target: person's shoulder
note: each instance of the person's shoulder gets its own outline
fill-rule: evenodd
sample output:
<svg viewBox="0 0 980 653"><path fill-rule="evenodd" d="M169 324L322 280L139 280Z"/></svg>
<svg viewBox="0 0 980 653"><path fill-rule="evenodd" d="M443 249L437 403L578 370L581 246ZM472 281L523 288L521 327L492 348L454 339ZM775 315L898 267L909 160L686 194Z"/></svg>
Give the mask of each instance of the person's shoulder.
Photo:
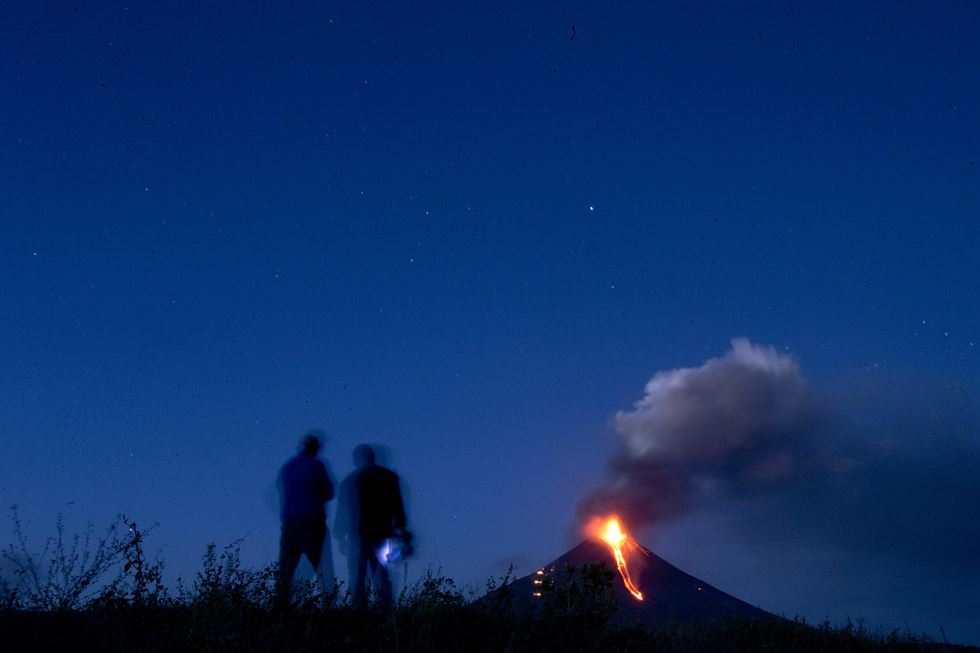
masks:
<svg viewBox="0 0 980 653"><path fill-rule="evenodd" d="M360 469L355 469L346 475L341 482L343 486L344 485L350 485L356 482L359 475Z"/></svg>
<svg viewBox="0 0 980 653"><path fill-rule="evenodd" d="M377 477L385 479L389 481L397 481L399 477L397 473L390 469L382 466L377 466Z"/></svg>
<svg viewBox="0 0 980 653"><path fill-rule="evenodd" d="M322 462L317 458L305 455L301 453L291 457L283 464L282 469L283 472L291 471L307 470L312 466L322 466Z"/></svg>

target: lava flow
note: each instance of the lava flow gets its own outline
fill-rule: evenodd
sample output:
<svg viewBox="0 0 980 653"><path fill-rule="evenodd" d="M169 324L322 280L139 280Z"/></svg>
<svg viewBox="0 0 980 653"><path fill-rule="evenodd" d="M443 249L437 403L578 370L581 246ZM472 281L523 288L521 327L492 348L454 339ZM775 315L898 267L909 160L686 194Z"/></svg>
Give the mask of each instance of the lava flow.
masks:
<svg viewBox="0 0 980 653"><path fill-rule="evenodd" d="M628 547L632 544L629 538L622 529L616 515L604 520L598 519L593 521L589 530L594 537L603 541L610 547L616 561L617 568L627 590L638 600L643 601L643 594L635 585L630 577L623 551L624 546Z"/></svg>

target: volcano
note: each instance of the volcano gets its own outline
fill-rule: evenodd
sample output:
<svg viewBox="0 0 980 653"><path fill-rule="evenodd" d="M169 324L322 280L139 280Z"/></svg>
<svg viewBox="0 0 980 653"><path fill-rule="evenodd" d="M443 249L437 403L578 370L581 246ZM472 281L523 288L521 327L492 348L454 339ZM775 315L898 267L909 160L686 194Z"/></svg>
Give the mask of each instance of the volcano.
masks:
<svg viewBox="0 0 980 653"><path fill-rule="evenodd" d="M731 617L753 620L774 619L774 615L738 599L682 571L639 544L635 544L629 554L628 564L633 581L643 594L643 600L637 600L628 590L618 574L613 577L613 591L620 607L617 613L617 620L643 623L713 621ZM610 548L602 542L586 540L534 573L514 581L510 589L518 600L526 596L531 605L542 600L538 596L542 589L541 583L546 577L557 583L561 583L568 565L577 569L586 564L600 562L615 573L616 561Z"/></svg>

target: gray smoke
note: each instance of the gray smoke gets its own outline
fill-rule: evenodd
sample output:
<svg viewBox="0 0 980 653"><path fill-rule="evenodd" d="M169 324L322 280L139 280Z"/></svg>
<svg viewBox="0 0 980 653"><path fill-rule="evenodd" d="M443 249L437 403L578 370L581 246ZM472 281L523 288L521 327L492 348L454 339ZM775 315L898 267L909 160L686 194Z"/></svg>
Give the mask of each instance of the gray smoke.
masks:
<svg viewBox="0 0 980 653"><path fill-rule="evenodd" d="M665 523L700 508L709 512L725 505L733 519L740 519L747 534L769 538L792 532L794 537L828 542L837 547L956 562L980 550L980 520L965 519L961 507L980 504L980 456L976 445L980 422L970 400L948 386L934 387L919 379L904 383L872 377L835 391L832 399L815 391L804 377L796 359L770 347L735 338L730 351L699 366L658 373L647 383L643 397L630 410L617 412L612 423L621 445L608 464L606 481L584 497L577 507L581 519L615 512L637 531Z"/></svg>
<svg viewBox="0 0 980 653"><path fill-rule="evenodd" d="M816 418L814 397L794 358L740 338L732 341L732 349L723 357L711 359L698 368L684 368L658 373L647 383L644 395L631 410L616 413L613 426L620 439L621 449L608 465L608 481L581 500L577 511L584 517L615 512L637 529L679 516L701 499L713 496L750 493L786 484L815 467L830 463L811 433Z"/></svg>

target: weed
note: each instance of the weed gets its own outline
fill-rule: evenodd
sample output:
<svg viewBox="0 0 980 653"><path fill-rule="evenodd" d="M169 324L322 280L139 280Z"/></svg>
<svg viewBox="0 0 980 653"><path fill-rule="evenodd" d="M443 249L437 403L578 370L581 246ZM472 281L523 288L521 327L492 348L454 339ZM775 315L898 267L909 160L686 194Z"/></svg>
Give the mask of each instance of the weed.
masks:
<svg viewBox="0 0 980 653"><path fill-rule="evenodd" d="M241 564L237 542L220 549L209 544L190 588L180 583L173 597L162 584L162 560L149 561L144 551L146 534L123 516L95 541L88 526L85 536L66 538L61 520L57 524L57 536L48 540L40 556L31 555L15 509L12 513L17 544L3 553L18 571L24 595L9 590L0 611L0 638L6 651L49 649L83 649L143 651L311 651L324 650L413 652L418 651L652 651L667 652L832 651L905 653L915 651L965 650L900 632L874 633L861 620L836 627L827 622L812 626L801 620L782 619L628 625L616 621L617 606L612 589L615 572L601 564L567 567L554 579L540 585L541 597L524 603L511 586L512 572L487 582L487 595L469 601L452 580L431 569L401 593L392 607L354 606L340 584L324 589L313 583L301 583L290 606L276 604L275 565L252 571ZM119 574L97 594L95 584L117 563Z"/></svg>
<svg viewBox="0 0 980 653"><path fill-rule="evenodd" d="M66 611L80 607L97 588L95 584L123 559L127 540L122 536L118 523L113 523L101 537L95 538L93 525L89 522L83 534L66 537L62 515L56 521L56 535L47 539L40 554L34 554L30 549L16 505L10 507L15 544L10 544L0 554L13 568L16 581L14 592L17 605L30 609Z"/></svg>

